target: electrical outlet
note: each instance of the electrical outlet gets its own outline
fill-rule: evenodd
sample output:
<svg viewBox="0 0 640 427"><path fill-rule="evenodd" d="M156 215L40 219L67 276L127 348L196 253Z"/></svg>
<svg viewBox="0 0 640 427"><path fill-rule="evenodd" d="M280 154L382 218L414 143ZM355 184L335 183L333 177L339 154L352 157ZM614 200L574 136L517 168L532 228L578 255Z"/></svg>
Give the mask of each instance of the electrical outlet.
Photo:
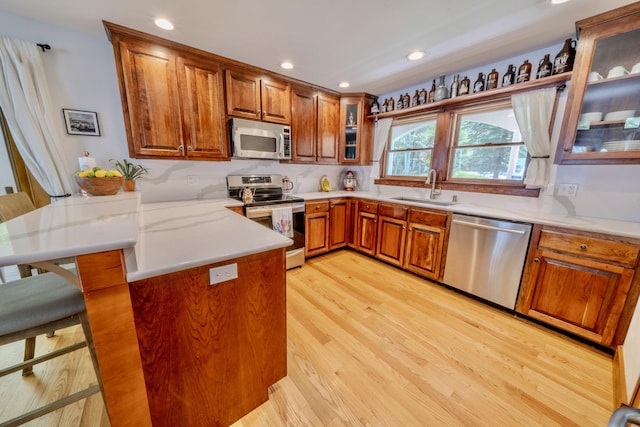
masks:
<svg viewBox="0 0 640 427"><path fill-rule="evenodd" d="M238 276L237 263L232 263L234 264L230 264L218 267L212 268L209 270L210 278L210 284L213 285L230 280L236 279Z"/></svg>
<svg viewBox="0 0 640 427"><path fill-rule="evenodd" d="M566 183L564 184L558 184L557 192L557 196L572 197L576 197L578 189L578 184L576 183Z"/></svg>
<svg viewBox="0 0 640 427"><path fill-rule="evenodd" d="M198 183L198 176L192 175L188 175L187 178L187 184L190 185L197 185Z"/></svg>

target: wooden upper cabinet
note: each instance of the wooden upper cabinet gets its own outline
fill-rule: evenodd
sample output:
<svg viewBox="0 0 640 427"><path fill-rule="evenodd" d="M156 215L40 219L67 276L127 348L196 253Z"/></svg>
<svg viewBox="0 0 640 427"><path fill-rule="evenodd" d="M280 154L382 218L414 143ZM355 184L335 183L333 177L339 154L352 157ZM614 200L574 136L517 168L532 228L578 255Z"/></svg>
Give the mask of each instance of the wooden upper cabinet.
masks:
<svg viewBox="0 0 640 427"><path fill-rule="evenodd" d="M229 160L229 146L224 113L224 83L220 64L198 51L172 42L112 24L105 23L114 48L116 66L120 89L130 156L134 158L155 158L217 160Z"/></svg>
<svg viewBox="0 0 640 427"><path fill-rule="evenodd" d="M372 122L365 119L370 113L370 106L372 101L372 97L365 94L350 96L343 96L341 99L340 116L339 147L339 162L345 164L359 164L366 165L371 163L373 141Z"/></svg>
<svg viewBox="0 0 640 427"><path fill-rule="evenodd" d="M182 144L180 120L180 105L177 82L175 53L166 49L160 49L146 42L114 40L114 48L116 55L125 122L131 157L159 156L164 157L183 157L179 148Z"/></svg>
<svg viewBox="0 0 640 427"><path fill-rule="evenodd" d="M575 23L579 34L573 74L569 89L564 117L554 162L564 164L640 164L640 78L640 73L622 74L608 74L616 66L624 67L628 73L640 60L640 1Z"/></svg>
<svg viewBox="0 0 640 427"><path fill-rule="evenodd" d="M292 162L301 163L314 163L316 160L316 145L317 107L317 94L315 90L309 88L296 86L292 88L292 93L291 97L292 103L291 131L292 137Z"/></svg>
<svg viewBox="0 0 640 427"><path fill-rule="evenodd" d="M230 155L229 145L227 141L226 123L224 119L223 74L222 69L219 65L189 59L179 58L178 63L178 71L183 110L183 148L189 158L208 158L229 159Z"/></svg>
<svg viewBox="0 0 640 427"><path fill-rule="evenodd" d="M256 120L261 120L276 123L291 124L291 90L289 84L280 82L248 73L234 70L226 69L226 85L227 115Z"/></svg>
<svg viewBox="0 0 640 427"><path fill-rule="evenodd" d="M291 120L292 142L292 163L311 163L338 164L338 154L339 98L307 87L295 86L292 89L292 116Z"/></svg>
<svg viewBox="0 0 640 427"><path fill-rule="evenodd" d="M319 94L317 100L317 162L325 164L338 164L339 135L340 102L339 98L324 94Z"/></svg>

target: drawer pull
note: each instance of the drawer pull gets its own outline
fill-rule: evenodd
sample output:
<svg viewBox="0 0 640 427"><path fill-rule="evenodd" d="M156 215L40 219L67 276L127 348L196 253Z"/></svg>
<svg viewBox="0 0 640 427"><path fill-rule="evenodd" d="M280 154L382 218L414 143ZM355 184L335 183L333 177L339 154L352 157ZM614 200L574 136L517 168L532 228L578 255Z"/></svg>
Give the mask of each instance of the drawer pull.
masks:
<svg viewBox="0 0 640 427"><path fill-rule="evenodd" d="M534 263L539 263L540 261L540 259L538 258L534 258Z"/></svg>
<svg viewBox="0 0 640 427"><path fill-rule="evenodd" d="M587 250L587 245L585 244L581 244L580 247L581 250Z"/></svg>

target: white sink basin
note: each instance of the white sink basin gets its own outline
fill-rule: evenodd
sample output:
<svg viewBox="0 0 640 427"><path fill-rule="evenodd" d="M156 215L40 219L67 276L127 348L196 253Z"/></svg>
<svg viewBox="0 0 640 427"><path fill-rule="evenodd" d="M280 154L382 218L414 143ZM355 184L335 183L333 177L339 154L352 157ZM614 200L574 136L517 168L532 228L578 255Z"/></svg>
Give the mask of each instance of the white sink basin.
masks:
<svg viewBox="0 0 640 427"><path fill-rule="evenodd" d="M396 200L413 202L418 203L444 206L448 206L456 204L456 202L443 200L431 199L411 198L413 197L398 196L400 197L393 197L392 199Z"/></svg>

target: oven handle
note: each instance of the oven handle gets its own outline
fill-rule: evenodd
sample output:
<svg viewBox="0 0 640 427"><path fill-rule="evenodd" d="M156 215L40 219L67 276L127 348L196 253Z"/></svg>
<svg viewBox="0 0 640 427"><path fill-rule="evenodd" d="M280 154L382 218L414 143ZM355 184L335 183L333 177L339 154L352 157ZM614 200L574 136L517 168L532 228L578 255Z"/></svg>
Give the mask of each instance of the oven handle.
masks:
<svg viewBox="0 0 640 427"><path fill-rule="evenodd" d="M305 212L305 203L298 203L300 204L288 205L269 205L265 206L257 207L246 208L245 213L246 217L252 219L268 217L272 216L272 209L280 207L292 206L292 213L296 213Z"/></svg>

